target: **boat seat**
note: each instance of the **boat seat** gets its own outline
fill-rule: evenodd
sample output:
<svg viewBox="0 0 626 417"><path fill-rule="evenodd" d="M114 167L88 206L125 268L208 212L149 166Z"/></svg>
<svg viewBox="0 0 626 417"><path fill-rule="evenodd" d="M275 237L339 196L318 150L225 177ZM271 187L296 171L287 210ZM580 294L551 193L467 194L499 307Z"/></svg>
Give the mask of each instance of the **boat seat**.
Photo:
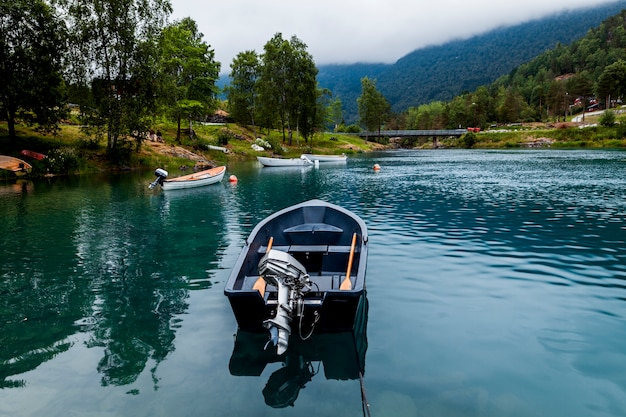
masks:
<svg viewBox="0 0 626 417"><path fill-rule="evenodd" d="M331 253L349 253L351 249L351 246L347 245L329 245L328 248L328 252ZM358 252L358 247L356 249Z"/></svg>
<svg viewBox="0 0 626 417"><path fill-rule="evenodd" d="M326 223L305 223L284 229L283 232L287 234L298 233L304 233L309 232L313 233L317 232L336 233L343 233L343 229Z"/></svg>
<svg viewBox="0 0 626 417"><path fill-rule="evenodd" d="M329 246L327 245L290 245L288 249L288 253L297 252L322 253L327 253L328 251Z"/></svg>
<svg viewBox="0 0 626 417"><path fill-rule="evenodd" d="M275 246L277 245L270 247L273 249L285 252L289 252L289 246ZM257 249L257 253L261 254L265 254L267 251L267 246L260 246L258 250Z"/></svg>

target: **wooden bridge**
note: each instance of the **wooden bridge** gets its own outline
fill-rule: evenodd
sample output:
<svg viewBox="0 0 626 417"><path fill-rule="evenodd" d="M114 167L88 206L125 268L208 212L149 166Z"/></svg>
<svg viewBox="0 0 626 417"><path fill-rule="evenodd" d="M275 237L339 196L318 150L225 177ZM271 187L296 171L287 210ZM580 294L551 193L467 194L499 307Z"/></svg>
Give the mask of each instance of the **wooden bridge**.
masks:
<svg viewBox="0 0 626 417"><path fill-rule="evenodd" d="M361 137L367 138L374 137L445 137L454 136L459 137L468 132L466 129L449 129L447 130L443 129L441 130L386 130L378 132L362 132L358 134Z"/></svg>

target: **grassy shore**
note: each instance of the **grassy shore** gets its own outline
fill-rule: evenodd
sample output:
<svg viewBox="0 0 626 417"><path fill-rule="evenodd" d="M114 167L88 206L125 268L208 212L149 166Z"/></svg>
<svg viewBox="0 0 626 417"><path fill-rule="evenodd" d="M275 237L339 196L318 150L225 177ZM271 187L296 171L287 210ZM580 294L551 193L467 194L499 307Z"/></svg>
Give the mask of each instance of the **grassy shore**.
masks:
<svg viewBox="0 0 626 417"><path fill-rule="evenodd" d="M356 136L346 135L334 135L330 133L317 133L307 141L295 135L289 140L283 141L282 133L275 131L268 132L264 130L255 133L253 129L235 124L213 125L194 124L191 138L188 129L183 130L178 140L175 124L165 122L154 125L154 129L162 132L164 144L144 140L138 148L135 139L125 141L115 159L106 154L106 139L98 141L83 134L78 125L62 125L56 135L45 135L28 126L17 125L17 139L9 139L6 123L0 123L0 154L20 157L33 165L32 176L79 174L128 170L151 170L157 167L168 169L177 169L181 167L193 167L196 163L225 164L233 160L253 159L258 155L292 157L298 157L303 153L338 154L351 154L371 151L377 149L385 149L384 145L366 141ZM19 155L23 148L49 156L42 161L35 161ZM267 149L263 151L255 151L251 145L256 143L263 145ZM13 174L0 171L0 178L9 178ZM227 152L216 149L216 147L225 148Z"/></svg>
<svg viewBox="0 0 626 417"><path fill-rule="evenodd" d="M215 125L196 124L191 138L187 129L181 132L181 138L177 139L176 126L168 121L153 126L163 133L164 145L145 140L138 148L135 140L128 140L115 160L106 155L106 142L95 140L84 135L77 125L62 125L57 135L44 135L29 126L17 125L17 138L11 141L8 137L6 123L0 123L0 154L20 157L19 152L25 149L49 155L42 161L32 161L25 157L33 166L32 176L78 174L126 170L151 170L157 167L173 170L182 167L191 167L200 161L205 161L211 164L226 164L230 161L240 159L254 159L257 155L291 157L297 157L304 153L335 154L351 154L391 148L384 138L380 143L366 141L357 136L328 133L317 133L307 142L296 135L290 140L283 141L282 133L277 131L256 130L235 124ZM431 139L424 139L420 142L405 142L404 146L423 148L482 148L486 149L543 147L560 148L626 148L626 121L611 127L598 126L596 118L588 117L585 126L575 123L533 123L499 127L458 138L439 139L435 142ZM262 145L266 150L258 152L253 149L252 144ZM9 178L14 174L0 171L0 179ZM215 147L225 148L228 152L223 152Z"/></svg>

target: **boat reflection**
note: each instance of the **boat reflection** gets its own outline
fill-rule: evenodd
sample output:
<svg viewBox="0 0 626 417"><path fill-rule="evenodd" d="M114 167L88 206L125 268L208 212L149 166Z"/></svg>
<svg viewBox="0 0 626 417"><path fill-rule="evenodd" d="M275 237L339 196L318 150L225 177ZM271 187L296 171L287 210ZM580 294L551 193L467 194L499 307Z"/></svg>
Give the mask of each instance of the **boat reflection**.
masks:
<svg viewBox="0 0 626 417"><path fill-rule="evenodd" d="M367 346L367 298L365 298L362 311L353 331L334 333L316 333L306 340L302 340L296 335L292 335L287 352L277 357L275 350L264 348L269 338L265 332L253 332L238 330L229 364L229 370L232 376L261 376L266 366L271 363L282 363L283 366L271 374L263 390L263 394L266 404L274 408L282 408L294 405L301 389L317 375L322 367L327 380L359 380L364 375Z"/></svg>
<svg viewBox="0 0 626 417"><path fill-rule="evenodd" d="M34 189L34 185L32 181L28 180L21 179L17 179L14 183L0 186L0 196L8 196L17 195L32 194Z"/></svg>

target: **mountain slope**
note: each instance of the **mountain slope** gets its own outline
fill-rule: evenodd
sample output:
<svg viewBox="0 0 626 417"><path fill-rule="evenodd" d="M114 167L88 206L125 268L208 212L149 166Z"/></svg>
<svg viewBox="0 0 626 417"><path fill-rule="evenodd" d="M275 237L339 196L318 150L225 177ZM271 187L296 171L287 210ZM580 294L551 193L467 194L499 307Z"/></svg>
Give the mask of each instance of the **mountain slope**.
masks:
<svg viewBox="0 0 626 417"><path fill-rule="evenodd" d="M436 100L449 100L462 92L474 90L479 86L489 84L516 67L558 44L569 44L585 35L589 29L595 27L608 17L616 14L626 7L626 0L591 8L565 12L527 23L498 29L468 39L453 41L440 46L428 47L414 51L390 65L380 64L328 65L319 67L318 81L321 88L327 88L342 100L347 124L354 123L358 117L356 102L361 93L360 79L366 76L377 80L377 87L388 100L396 113Z"/></svg>

